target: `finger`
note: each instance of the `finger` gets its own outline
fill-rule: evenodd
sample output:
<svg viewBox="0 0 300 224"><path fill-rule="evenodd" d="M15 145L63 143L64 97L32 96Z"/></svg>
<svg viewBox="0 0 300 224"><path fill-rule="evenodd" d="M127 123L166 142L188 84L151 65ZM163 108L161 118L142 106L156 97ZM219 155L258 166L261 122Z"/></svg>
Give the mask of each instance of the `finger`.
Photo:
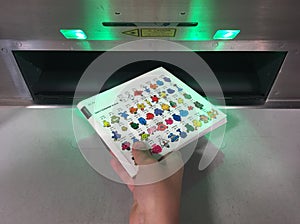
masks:
<svg viewBox="0 0 300 224"><path fill-rule="evenodd" d="M128 187L131 192L133 192L134 188L133 181L131 177L130 177L126 171L122 166L119 161L115 158L113 158L110 162L112 167L114 170L125 184L127 184Z"/></svg>
<svg viewBox="0 0 300 224"><path fill-rule="evenodd" d="M175 152L170 153L164 157L164 159L159 162L141 166L139 166L139 170L137 175L134 180L135 181L135 185L144 185L161 182L167 179L168 179L170 183L172 181L176 182L180 182L182 178L183 170L183 162L181 157L181 153L179 151L175 151Z"/></svg>
<svg viewBox="0 0 300 224"><path fill-rule="evenodd" d="M150 152L150 148L146 143L142 142L135 142L133 145L132 150L133 156L136 164L139 165L146 165L151 164L157 162L152 156Z"/></svg>

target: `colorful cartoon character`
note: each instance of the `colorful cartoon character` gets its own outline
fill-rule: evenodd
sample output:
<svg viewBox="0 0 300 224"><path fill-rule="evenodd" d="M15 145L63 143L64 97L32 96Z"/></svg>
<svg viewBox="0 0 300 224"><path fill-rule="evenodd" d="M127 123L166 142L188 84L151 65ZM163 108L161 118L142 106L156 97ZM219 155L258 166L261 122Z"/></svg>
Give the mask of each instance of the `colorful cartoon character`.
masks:
<svg viewBox="0 0 300 224"><path fill-rule="evenodd" d="M138 129L139 128L139 124L137 123L131 122L130 125L133 129Z"/></svg>
<svg viewBox="0 0 300 224"><path fill-rule="evenodd" d="M156 126L153 126L147 129L148 134L152 135L152 133L153 135L156 130Z"/></svg>
<svg viewBox="0 0 300 224"><path fill-rule="evenodd" d="M186 124L185 126L187 130L187 133L191 132L195 130L193 126L189 124Z"/></svg>
<svg viewBox="0 0 300 224"><path fill-rule="evenodd" d="M121 118L115 115L114 114L111 118L111 122L112 124L117 123L119 123L120 119Z"/></svg>
<svg viewBox="0 0 300 224"><path fill-rule="evenodd" d="M181 98L178 98L177 102L179 103L177 104L181 104L185 101Z"/></svg>
<svg viewBox="0 0 300 224"><path fill-rule="evenodd" d="M203 109L203 107L204 105L197 101L195 102L194 103L195 107L200 108L198 109Z"/></svg>
<svg viewBox="0 0 300 224"><path fill-rule="evenodd" d="M156 154L160 153L161 151L162 153L162 147L160 145L154 144L153 146L152 144L151 153Z"/></svg>
<svg viewBox="0 0 300 224"><path fill-rule="evenodd" d="M216 110L212 109L212 110L207 112L208 116L212 119L216 119L218 114L218 112Z"/></svg>
<svg viewBox="0 0 300 224"><path fill-rule="evenodd" d="M124 112L120 112L119 115L125 119L127 119L128 115L129 116L125 110Z"/></svg>
<svg viewBox="0 0 300 224"><path fill-rule="evenodd" d="M175 108L177 106L176 102L172 101L169 102L171 107Z"/></svg>
<svg viewBox="0 0 300 224"><path fill-rule="evenodd" d="M141 117L139 118L138 119L139 123L143 125L146 125L147 122L145 121L147 120L142 117Z"/></svg>
<svg viewBox="0 0 300 224"><path fill-rule="evenodd" d="M204 115L200 115L200 120L204 122L204 123L208 123L210 119L210 118Z"/></svg>
<svg viewBox="0 0 300 224"><path fill-rule="evenodd" d="M171 82L171 79L167 77L165 77L163 78L165 82Z"/></svg>
<svg viewBox="0 0 300 224"><path fill-rule="evenodd" d="M130 144L127 140L126 142L123 142L121 146L122 150L128 150L129 152L130 148Z"/></svg>
<svg viewBox="0 0 300 224"><path fill-rule="evenodd" d="M161 104L161 108L164 110L170 111L170 106L166 104Z"/></svg>
<svg viewBox="0 0 300 224"><path fill-rule="evenodd" d="M171 132L168 136L168 138L172 141L170 142L175 142L179 140L179 136L172 133Z"/></svg>
<svg viewBox="0 0 300 224"><path fill-rule="evenodd" d="M122 126L121 129L123 131L127 131L129 129L125 126Z"/></svg>
<svg viewBox="0 0 300 224"><path fill-rule="evenodd" d="M158 140L160 141L160 145L163 147L170 148L169 141L170 140L163 139Z"/></svg>
<svg viewBox="0 0 300 224"><path fill-rule="evenodd" d="M182 138L186 138L187 137L187 133L183 131L182 131L179 129L178 129L175 131L179 132L179 136Z"/></svg>
<svg viewBox="0 0 300 224"><path fill-rule="evenodd" d="M150 88L149 88L145 86L144 87L144 91L148 93L150 93Z"/></svg>
<svg viewBox="0 0 300 224"><path fill-rule="evenodd" d="M177 84L174 84L174 87L176 87L179 93L180 92L183 90L183 89L177 86Z"/></svg>
<svg viewBox="0 0 300 224"><path fill-rule="evenodd" d="M165 120L166 124L169 125L173 124L173 120L170 118L169 118Z"/></svg>
<svg viewBox="0 0 300 224"><path fill-rule="evenodd" d="M133 107L129 107L131 108L129 110L131 114L136 114L138 109Z"/></svg>
<svg viewBox="0 0 300 224"><path fill-rule="evenodd" d="M120 137L121 139L121 134L120 134L116 131L112 131L112 135L113 133L112 138L115 140L113 141L117 141Z"/></svg>
<svg viewBox="0 0 300 224"><path fill-rule="evenodd" d="M153 119L154 118L154 114L152 113L147 113L146 115L146 119L149 120Z"/></svg>
<svg viewBox="0 0 300 224"><path fill-rule="evenodd" d="M148 134L144 132L140 133L142 134L139 134L141 138L141 141L149 140L148 139L150 135L151 134Z"/></svg>
<svg viewBox="0 0 300 224"><path fill-rule="evenodd" d="M160 131L164 131L169 127L166 125L162 123L164 122L159 122L158 124L157 122L157 130Z"/></svg>
<svg viewBox="0 0 300 224"><path fill-rule="evenodd" d="M158 108L157 108L154 110L154 114L157 116L162 115L164 111Z"/></svg>
<svg viewBox="0 0 300 224"><path fill-rule="evenodd" d="M189 113L187 110L180 110L179 113L180 111L180 116L185 117L187 117Z"/></svg>
<svg viewBox="0 0 300 224"><path fill-rule="evenodd" d="M181 121L181 116L174 114L172 116L175 121Z"/></svg>
<svg viewBox="0 0 300 224"><path fill-rule="evenodd" d="M111 123L105 120L103 122L103 126L106 127L110 127L111 125L109 124Z"/></svg>
<svg viewBox="0 0 300 224"><path fill-rule="evenodd" d="M141 96L143 91L141 90L135 90L134 92L134 96Z"/></svg>
<svg viewBox="0 0 300 224"><path fill-rule="evenodd" d="M145 101L151 108L152 104L149 102L151 101L145 100Z"/></svg>
<svg viewBox="0 0 300 224"><path fill-rule="evenodd" d="M166 98L167 97L167 93L164 91L160 92L159 91L159 96L162 98Z"/></svg>
<svg viewBox="0 0 300 224"><path fill-rule="evenodd" d="M132 139L133 143L140 141L135 137L130 138Z"/></svg>
<svg viewBox="0 0 300 224"><path fill-rule="evenodd" d="M191 95L190 95L186 93L184 93L183 96L187 99L191 99L192 98Z"/></svg>
<svg viewBox="0 0 300 224"><path fill-rule="evenodd" d="M145 107L145 104L143 103L139 104L137 104L137 108L143 111Z"/></svg>
<svg viewBox="0 0 300 224"><path fill-rule="evenodd" d="M152 89L156 89L158 87L157 84L150 84L150 88Z"/></svg>
<svg viewBox="0 0 300 224"><path fill-rule="evenodd" d="M202 126L202 125L201 121L195 119L195 120L192 121L193 124L195 128L195 130L198 130L196 129Z"/></svg>
<svg viewBox="0 0 300 224"><path fill-rule="evenodd" d="M158 103L159 99L156 95L152 96L151 97L152 102Z"/></svg>
<svg viewBox="0 0 300 224"><path fill-rule="evenodd" d="M156 84L160 86L162 86L164 84L161 80L157 80L159 81L156 81Z"/></svg>
<svg viewBox="0 0 300 224"><path fill-rule="evenodd" d="M193 110L193 106L188 106L188 108L189 112L191 110Z"/></svg>
<svg viewBox="0 0 300 224"><path fill-rule="evenodd" d="M170 88L168 88L167 91L169 94L172 94L176 91Z"/></svg>

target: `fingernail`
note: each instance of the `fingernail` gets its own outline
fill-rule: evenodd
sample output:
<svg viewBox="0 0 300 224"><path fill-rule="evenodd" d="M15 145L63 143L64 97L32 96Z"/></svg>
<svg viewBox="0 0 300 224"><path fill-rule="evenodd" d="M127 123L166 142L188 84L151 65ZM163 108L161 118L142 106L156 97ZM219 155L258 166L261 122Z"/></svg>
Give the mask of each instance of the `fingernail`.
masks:
<svg viewBox="0 0 300 224"><path fill-rule="evenodd" d="M149 149L150 147L144 142L136 142L134 143L132 148L135 150L144 150L144 151Z"/></svg>

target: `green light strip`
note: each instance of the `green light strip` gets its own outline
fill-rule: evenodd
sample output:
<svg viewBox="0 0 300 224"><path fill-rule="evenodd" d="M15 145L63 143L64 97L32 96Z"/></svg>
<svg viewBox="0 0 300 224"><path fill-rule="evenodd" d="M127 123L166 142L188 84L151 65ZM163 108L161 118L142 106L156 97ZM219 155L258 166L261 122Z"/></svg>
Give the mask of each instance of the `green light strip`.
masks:
<svg viewBox="0 0 300 224"><path fill-rule="evenodd" d="M87 35L82 30L78 29L60 29L60 31L65 38L68 39L72 39L83 40L87 39Z"/></svg>
<svg viewBox="0 0 300 224"><path fill-rule="evenodd" d="M218 40L230 40L236 38L236 37L240 32L240 30L217 30L217 31L213 37L213 39Z"/></svg>

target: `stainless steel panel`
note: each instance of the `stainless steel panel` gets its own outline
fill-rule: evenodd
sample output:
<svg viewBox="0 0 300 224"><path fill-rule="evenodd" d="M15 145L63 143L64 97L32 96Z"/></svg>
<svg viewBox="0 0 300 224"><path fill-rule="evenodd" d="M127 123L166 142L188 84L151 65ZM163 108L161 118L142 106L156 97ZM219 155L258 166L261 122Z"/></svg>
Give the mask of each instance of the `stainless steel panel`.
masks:
<svg viewBox="0 0 300 224"><path fill-rule="evenodd" d="M99 175L89 166L80 153L74 138L71 120L71 109L30 109L7 107L0 107L0 140L2 144L0 148L0 210L1 224L29 224L38 223L49 224L64 223L68 224L79 223L99 224L128 223L128 216L132 200L130 193L126 186L114 183ZM197 151L185 166L181 207L181 223L192 224L196 223L215 224L249 223L278 224L286 223L295 224L300 222L300 203L299 199L300 189L299 137L300 123L300 110L261 109L261 110L251 109L227 110L228 118L227 129L223 145L212 164L203 172L198 171L198 167L200 156ZM205 139L200 139L198 147L199 151L207 143Z"/></svg>
<svg viewBox="0 0 300 224"><path fill-rule="evenodd" d="M18 67L10 49L7 45L2 45L1 49L0 60L0 81L1 79L0 86L0 105L25 105L32 104L32 98ZM0 45L1 47L1 40Z"/></svg>
<svg viewBox="0 0 300 224"><path fill-rule="evenodd" d="M141 27L103 27L101 22L158 22L198 22L198 26L194 27L178 28L174 38L159 38L178 42L194 50L233 51L289 51L281 71L271 91L266 105L283 105L282 101L289 105L294 105L300 100L300 93L298 86L300 82L298 72L300 68L300 30L296 28L300 17L298 12L300 8L300 2L295 0L241 1L232 0L226 1L204 1L188 0L163 1L131 0L125 2L121 0L103 1L92 0L88 1L81 0L77 1L65 0L67 1L33 0L25 3L21 0L14 0L8 1L0 0L0 49L4 49L6 53L0 52L0 71L2 79L0 101L8 101L4 99L20 99L30 100L30 96L18 69L11 54L11 50L17 49L28 50L105 50L127 41L142 39L140 38L122 34L123 31ZM74 41L66 40L58 31L62 28L82 28L88 35L88 41ZM235 41L212 41L213 35L217 29L242 29Z"/></svg>
<svg viewBox="0 0 300 224"><path fill-rule="evenodd" d="M4 59L5 55L4 57L1 53L0 58L0 97L3 98L12 97L12 96L16 97L20 96L16 91L15 86L11 77L9 70L6 65Z"/></svg>
<svg viewBox="0 0 300 224"><path fill-rule="evenodd" d="M238 37L239 40L299 40L300 32L296 25L300 18L299 10L300 2L296 0L273 0L263 1L259 0L247 1L228 0L224 1L174 0L163 1L157 0L131 0L127 1L119 0L102 1L92 0L87 1L81 0L76 1L68 0L63 1L53 0L32 0L25 3L21 0L15 0L7 1L1 0L0 17L0 39L35 40L64 40L58 30L62 28L80 28L86 31L90 40L114 40L137 39L127 35L123 35L121 31L128 30L128 28L108 28L101 25L102 22L116 22L120 21L127 22L196 22L200 24L196 27L182 28L178 28L177 35L173 40L210 40L217 29L241 29L241 33Z"/></svg>
<svg viewBox="0 0 300 224"><path fill-rule="evenodd" d="M300 101L300 74L299 76L300 68L300 64L299 66L300 58L300 54L299 52L300 48L299 46L291 50L288 53L280 71L277 79L273 86L271 91L269 95L269 100L271 101L275 101L296 100Z"/></svg>
<svg viewBox="0 0 300 224"><path fill-rule="evenodd" d="M300 95L299 87L300 79L298 72L300 69L300 53L300 42L292 41L287 42L281 41L197 41L180 41L179 43L187 47L192 50L199 51L288 51L288 54L286 58L268 98L266 106L267 107L274 105L287 105L294 106L299 105ZM2 54L1 59L3 64L0 68L3 74L9 75L15 81L13 86L8 84L9 92L7 93L7 97L13 97L18 96L22 98L28 99L29 96L28 91L18 69L11 52L13 50L85 50L91 51L96 50L108 50L115 46L127 42L125 41L44 41L38 40L32 41L0 40L0 47L5 49L8 53ZM130 50L162 50L161 46L149 46L145 45L134 49L127 49ZM278 101L284 102L286 103L278 103ZM173 49L166 49L171 51Z"/></svg>

